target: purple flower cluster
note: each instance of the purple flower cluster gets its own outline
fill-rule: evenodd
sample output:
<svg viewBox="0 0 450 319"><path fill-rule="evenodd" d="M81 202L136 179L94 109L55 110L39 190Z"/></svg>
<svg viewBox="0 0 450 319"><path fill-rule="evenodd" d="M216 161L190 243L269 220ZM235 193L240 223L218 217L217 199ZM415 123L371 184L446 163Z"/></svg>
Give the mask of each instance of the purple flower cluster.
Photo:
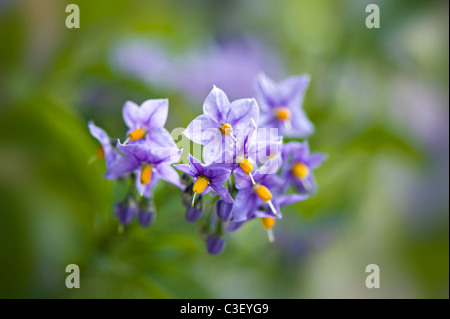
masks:
<svg viewBox="0 0 450 319"><path fill-rule="evenodd" d="M184 186L181 182L178 174L171 165L179 161L182 150L178 150L170 134L164 127L168 113L168 100L164 99L146 100L140 107L131 101L126 102L123 108L123 117L128 129L123 144L119 139L115 141L109 138L105 131L97 126L91 121L89 125L90 132L101 144L97 156L105 159L107 171L103 177L110 179L122 179L127 176L131 179L130 191L126 198L115 205L115 213L121 225L127 225L136 217L141 226L146 227L153 223L156 213L152 200L152 190L159 180L162 179L184 190Z"/></svg>
<svg viewBox="0 0 450 319"><path fill-rule="evenodd" d="M255 98L243 99L230 102L224 92L217 87L213 87L203 104L203 114L194 119L183 133L188 139L203 146L202 161L189 155L189 164L176 165L177 169L193 178L191 183L186 183L185 201L187 208L186 218L191 222L201 220L207 240L207 249L212 254L219 254L224 248L224 231L232 232L251 220L260 219L263 227L268 231L269 241L275 240L272 230L276 220L282 218L280 207L305 200L317 190L313 172L325 159L325 155L320 153L310 153L307 141L300 142L292 141L283 145L283 136L290 137L304 138L313 133L314 127L307 117L302 107L303 97L309 83L309 76L302 75L289 78L277 84L262 73L257 79L255 86ZM203 198L205 194L210 195L209 206ZM195 199L203 201L201 205L196 204ZM215 176L221 177L218 181Z"/></svg>
<svg viewBox="0 0 450 319"><path fill-rule="evenodd" d="M126 225L136 217L142 226L149 226L155 219L155 210L152 200L152 189L160 179L177 186L183 190L182 202L186 207L186 219L190 222L200 222L208 253L220 254L225 247L224 232L233 232L249 221L259 219L268 234L269 242L274 240L273 228L276 220L282 218L281 207L308 199L317 190L313 172L327 158L321 153L311 153L307 141L292 141L283 145L283 137L305 138L314 132L314 127L307 117L302 107L303 97L309 83L309 77L305 75L296 76L277 83L262 74L257 77L255 88L255 98L240 99L230 102L225 92L214 86L203 104L203 114L194 119L182 133L186 138L203 146L202 154L188 155L188 163L173 165L178 162L182 151L177 148L171 136L164 127L168 112L168 100L148 100L139 106L131 102L126 103L123 110L124 120L129 129L123 142L111 140L104 131L90 122L89 126L92 134L101 144L101 154L105 158L107 170L104 178L115 179L130 175L132 182L129 195L115 207L116 214L121 224ZM182 173L181 179L172 166Z"/></svg>

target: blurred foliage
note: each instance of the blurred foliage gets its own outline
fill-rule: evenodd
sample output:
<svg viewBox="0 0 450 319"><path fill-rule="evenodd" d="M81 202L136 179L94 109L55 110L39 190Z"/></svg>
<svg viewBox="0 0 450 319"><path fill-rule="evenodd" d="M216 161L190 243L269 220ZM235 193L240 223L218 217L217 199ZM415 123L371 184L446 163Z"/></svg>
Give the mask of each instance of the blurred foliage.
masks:
<svg viewBox="0 0 450 319"><path fill-rule="evenodd" d="M0 235L0 297L57 298L300 298L357 297L361 298L448 297L449 272L448 175L448 1L296 1L200 1L107 1L1 0L0 5ZM185 221L179 190L163 182L155 189L155 202L158 212L156 223L146 230L132 223L121 236L117 230L117 221L112 215L112 207L125 191L121 185L103 179L104 164L99 161L89 166L87 162L97 149L97 142L88 134L87 121L92 119L115 137L123 137L125 129L121 116L121 107L126 100L141 102L150 98L170 97L168 128L184 127L200 112L202 101L191 101L175 90L151 87L135 79L117 74L110 67L110 50L119 40L136 36L164 40L175 53L199 46L212 39L238 38L244 34L263 38L277 50L286 63L287 74L310 73L313 79L303 105L318 130L310 140L312 149L329 153L329 159L315 174L321 189L313 199L284 208L284 219L278 223L275 231L277 242L270 246L259 224L253 222L227 237L227 247L221 256L209 256L195 226ZM365 6L372 2L379 4L381 12L381 28L373 31L365 27ZM68 290L65 286L65 266L71 263L79 264L81 271L81 289ZM65 6L72 2L79 4L81 15L81 29L65 29ZM381 288L369 290L365 287L365 265L377 263L381 269Z"/></svg>

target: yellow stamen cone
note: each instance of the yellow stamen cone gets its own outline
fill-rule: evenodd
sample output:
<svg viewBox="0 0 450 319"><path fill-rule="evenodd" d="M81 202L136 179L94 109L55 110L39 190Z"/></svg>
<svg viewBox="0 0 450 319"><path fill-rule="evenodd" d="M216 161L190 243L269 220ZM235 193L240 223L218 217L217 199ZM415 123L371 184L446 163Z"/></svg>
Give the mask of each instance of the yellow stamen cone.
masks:
<svg viewBox="0 0 450 319"><path fill-rule="evenodd" d="M270 201L272 197L272 195L268 188L266 186L262 185L257 185L255 188L255 190L257 194L262 201L266 203Z"/></svg>
<svg viewBox="0 0 450 319"><path fill-rule="evenodd" d="M302 163L295 163L292 168L292 174L299 179L304 179L308 177L310 173L309 167Z"/></svg>
<svg viewBox="0 0 450 319"><path fill-rule="evenodd" d="M142 169L140 179L141 184L147 185L150 182L152 174L152 166L150 165L144 165Z"/></svg>
<svg viewBox="0 0 450 319"><path fill-rule="evenodd" d="M253 170L253 166L251 162L248 159L244 158L240 164L241 169L243 170L245 174L249 175Z"/></svg>
<svg viewBox="0 0 450 319"><path fill-rule="evenodd" d="M275 219L270 217L262 217L261 220L263 227L266 230L268 230L274 227L275 223Z"/></svg>
<svg viewBox="0 0 450 319"><path fill-rule="evenodd" d="M268 204L274 215L277 215L277 212L271 200L272 199L272 195L268 188L263 185L257 184L254 187L254 189L257 194L262 201Z"/></svg>
<svg viewBox="0 0 450 319"><path fill-rule="evenodd" d="M291 117L291 111L286 107L280 107L276 109L275 115L279 120L284 121L289 120Z"/></svg>
<svg viewBox="0 0 450 319"><path fill-rule="evenodd" d="M209 182L210 182L208 178L204 176L199 176L193 186L193 192L197 194L201 194L206 188L209 184Z"/></svg>
<svg viewBox="0 0 450 319"><path fill-rule="evenodd" d="M193 197L191 205L191 207L194 207L195 202L195 198L197 194L201 194L206 188L209 185L210 181L207 177L202 175L203 176L199 176L193 186L192 190L194 194Z"/></svg>
<svg viewBox="0 0 450 319"><path fill-rule="evenodd" d="M139 128L138 128L129 133L128 138L129 136L129 141L133 141L141 139L145 136L146 132L145 129Z"/></svg>
<svg viewBox="0 0 450 319"><path fill-rule="evenodd" d="M225 123L225 125L224 123L220 129L223 135L229 136L232 135L233 131L233 130L231 125L227 123Z"/></svg>

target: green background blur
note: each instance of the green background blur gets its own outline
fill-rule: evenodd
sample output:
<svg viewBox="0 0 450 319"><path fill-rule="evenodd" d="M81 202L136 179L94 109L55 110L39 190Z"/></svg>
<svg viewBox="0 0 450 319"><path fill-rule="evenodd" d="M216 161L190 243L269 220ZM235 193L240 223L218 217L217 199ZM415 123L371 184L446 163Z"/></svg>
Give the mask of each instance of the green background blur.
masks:
<svg viewBox="0 0 450 319"><path fill-rule="evenodd" d="M0 0L0 297L11 298L449 298L449 124L448 91L449 84L448 1L337 1L331 0L309 1L176 1ZM162 182L154 191L158 218L150 228L142 229L134 223L120 236L111 210L123 190L116 184L101 177L106 168L100 160L89 166L87 162L99 145L89 134L86 121L92 119L116 138L126 133L120 111L126 99L141 103L148 98L170 98L168 129L185 126L201 112L202 100L192 101L176 90L154 87L113 71L109 59L111 47L120 40L136 37L163 39L176 54L192 49L205 39L250 34L261 38L271 46L286 66L285 75L309 73L313 79L303 105L318 131L309 139L312 149L329 153L329 160L315 173L321 190L312 199L283 209L284 217L275 227L276 243L270 246L259 223L250 223L237 232L226 235L226 250L219 256L208 255L196 225L186 222L180 200L181 191ZM65 266L72 263L79 264L81 272L81 289L65 288ZM365 267L373 262L381 268L381 289L367 289ZM381 13L381 29L367 29L365 6L377 2ZM80 6L81 29L67 29L65 8L71 2Z"/></svg>

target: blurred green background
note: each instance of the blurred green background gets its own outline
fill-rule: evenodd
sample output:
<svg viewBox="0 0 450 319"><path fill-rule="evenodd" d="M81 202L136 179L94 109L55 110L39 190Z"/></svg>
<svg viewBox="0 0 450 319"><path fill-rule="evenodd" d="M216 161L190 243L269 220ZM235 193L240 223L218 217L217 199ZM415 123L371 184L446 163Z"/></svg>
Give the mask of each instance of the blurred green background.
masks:
<svg viewBox="0 0 450 319"><path fill-rule="evenodd" d="M0 0L0 298L15 298L448 298L449 294L449 88L448 1L363 1L359 0L281 1L256 0L246 1L176 1ZM196 225L186 222L178 188L161 182L154 192L158 215L155 224L144 230L134 223L119 236L111 208L123 192L119 185L103 179L104 163L86 164L99 145L88 133L87 122L90 118L116 138L126 134L120 111L126 99L140 103L149 98L170 98L168 130L185 126L201 112L203 87L199 83L212 86L202 75L223 60L220 52L208 49L212 43L232 43L246 38L261 43L251 52L270 56L261 59L260 67L278 80L291 74L310 73L312 81L303 105L318 131L309 139L312 149L329 153L329 160L315 172L321 190L312 199L283 209L284 217L275 227L276 243L270 246L259 222L250 223L235 233L226 235L227 247L220 256L209 256ZM160 45L167 66L150 81L118 69L114 54L118 45L132 39ZM249 75L252 56L244 52L214 71L233 70L229 83ZM65 288L65 267L72 262L81 266L81 289ZM378 3L381 14L381 29L366 29L366 4ZM366 289L366 265L374 263L381 268L381 289ZM69 3L79 4L81 28L66 29L66 7ZM229 93L235 98L244 97L237 91ZM204 73L194 73L199 68L204 62ZM144 71L158 65L141 65ZM200 90L194 95L188 85Z"/></svg>

